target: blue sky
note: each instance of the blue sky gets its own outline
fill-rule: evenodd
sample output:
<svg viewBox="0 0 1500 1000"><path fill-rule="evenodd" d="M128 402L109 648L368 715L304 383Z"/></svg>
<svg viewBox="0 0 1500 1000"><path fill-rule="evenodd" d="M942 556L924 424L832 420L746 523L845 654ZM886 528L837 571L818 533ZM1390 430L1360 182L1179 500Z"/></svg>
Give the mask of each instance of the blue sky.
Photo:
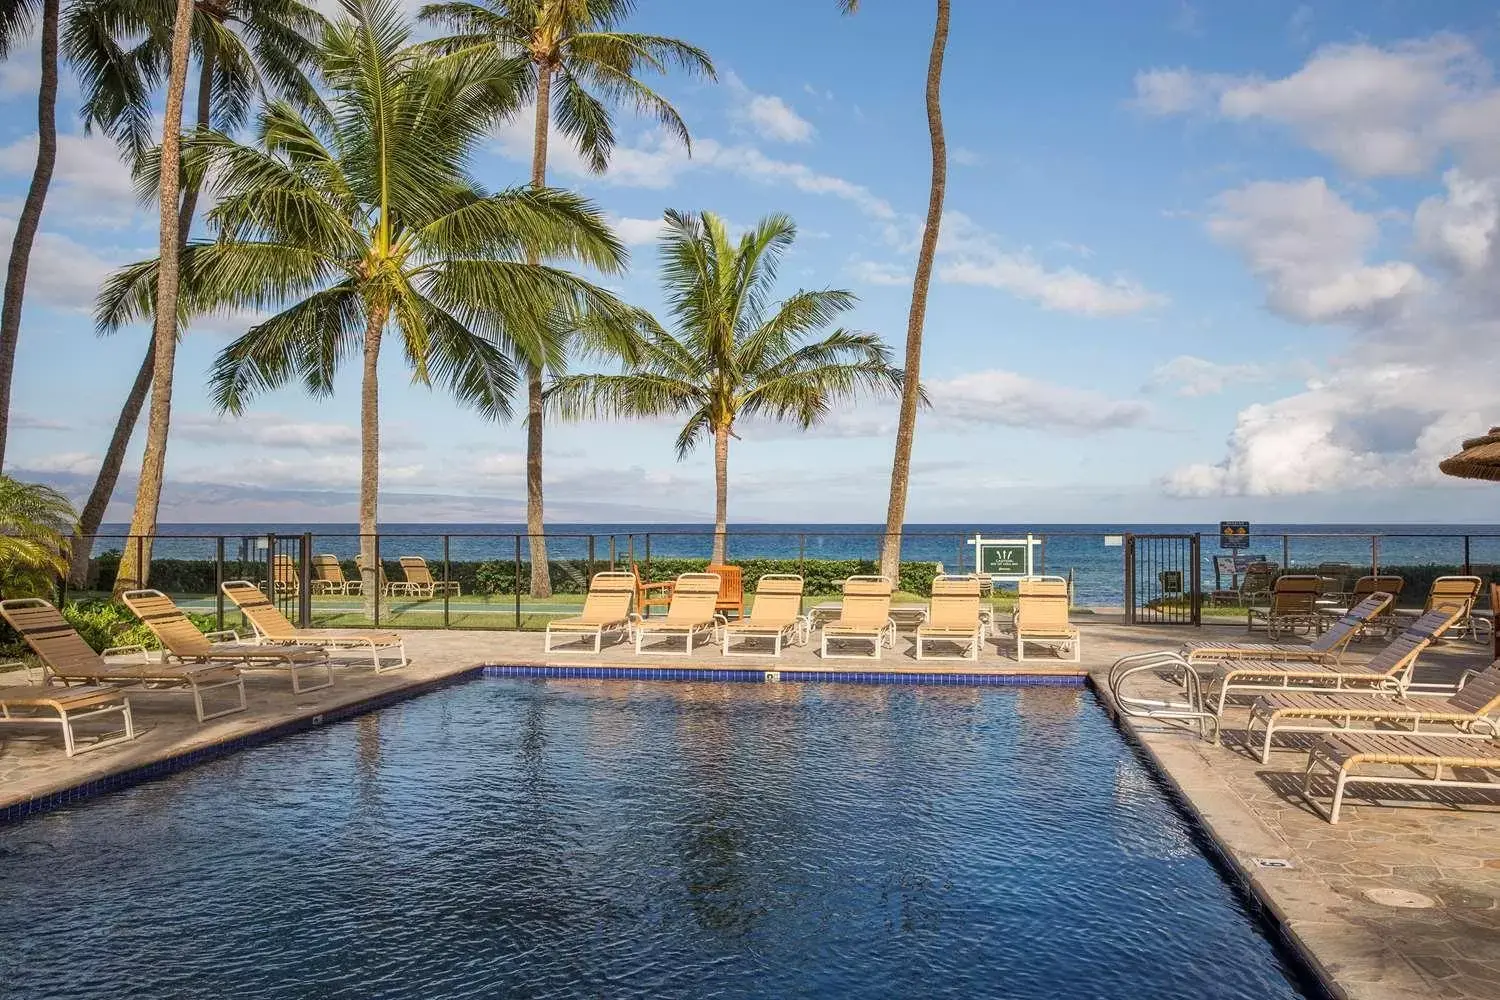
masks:
<svg viewBox="0 0 1500 1000"><path fill-rule="evenodd" d="M938 270L929 305L923 376L935 404L919 421L910 521L1496 520L1493 489L1442 481L1435 462L1499 419L1500 194L1500 18L1489 5L1442 0L1426 3L955 2L943 102L952 159ZM582 190L612 215L632 251L632 271L611 285L633 303L660 306L652 237L663 208L710 209L743 226L774 210L794 216L801 234L782 274L784 287L849 287L861 299L849 322L901 345L929 169L922 88L930 31L930 4L867 0L858 17L837 17L834 1L768 0L753 4L650 0L631 26L685 38L709 51L720 82L662 81L695 136L691 159L647 122L625 117L611 173L590 177L559 143L549 179ZM17 373L9 470L86 490L146 341L144 328L98 339L87 316L95 287L112 266L154 254L155 219L132 202L128 175L105 140L80 135L76 89L65 85L60 163L33 267ZM201 387L212 358L248 320L225 316L196 325L180 349L164 521L222 521L229 492L250 497L253 520L350 519L357 472L357 369L348 371L333 399L311 401L293 389L259 398L241 421L216 417ZM523 496L521 426L488 424L435 391L411 386L396 351L383 364L384 520L512 520ZM866 400L815 431L746 426L731 451L730 517L745 520L873 521L883 518L894 406ZM674 461L671 425L651 423L549 427L547 496L555 520L697 516L712 509L711 455ZM34 157L34 48L22 48L0 71L0 219L12 227ZM475 171L492 188L526 180L528 125L499 130ZM128 514L128 488L110 514Z"/></svg>

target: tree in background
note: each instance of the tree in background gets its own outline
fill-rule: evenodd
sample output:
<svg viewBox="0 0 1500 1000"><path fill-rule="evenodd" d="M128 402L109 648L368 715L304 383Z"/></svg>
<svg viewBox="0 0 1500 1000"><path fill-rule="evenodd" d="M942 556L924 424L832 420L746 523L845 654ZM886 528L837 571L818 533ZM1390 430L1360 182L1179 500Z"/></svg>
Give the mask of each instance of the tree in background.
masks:
<svg viewBox="0 0 1500 1000"><path fill-rule="evenodd" d="M280 309L223 350L214 367L210 390L220 408L239 414L255 394L297 382L316 395L330 395L340 364L357 355L361 360L361 466L359 512L365 600L372 615L378 567L379 357L386 332L396 330L417 383L443 382L457 398L490 418L504 418L520 382L517 363L547 363L558 351L551 332L559 314L591 327L635 323L635 312L564 269L530 262L562 258L612 274L623 270L625 252L598 211L579 196L533 187L489 195L466 172L470 155L489 135L490 124L517 99L501 67L412 46L398 0L342 0L349 17L328 28L321 68L331 96L320 114L305 114L286 102L272 102L260 116L253 145L213 132L200 133L190 144L211 173L217 203L206 218L219 238L190 243L184 262L183 315L248 309ZM110 329L150 313L157 261L130 266L112 277L100 298L99 323Z"/></svg>
<svg viewBox="0 0 1500 1000"><path fill-rule="evenodd" d="M663 74L673 65L690 73L713 77L714 69L705 52L676 39L615 30L633 12L635 0L459 0L425 6L421 16L457 32L437 44L445 51L493 51L506 61L527 67L525 98L535 103L531 185L539 189L545 185L550 126L553 120L563 135L574 141L594 171L603 173L616 140L607 101L628 104L641 113L655 116L664 128L690 148L688 129L671 104L637 78L644 69ZM532 364L527 371L527 526L531 564L530 595L540 598L552 595L544 532L543 445L543 368Z"/></svg>
<svg viewBox="0 0 1500 1000"><path fill-rule="evenodd" d="M675 446L681 460L705 437L713 440L716 496L712 562L723 562L726 552L729 441L740 418L788 421L806 429L817 424L834 404L867 392L878 395L900 391L903 373L891 366L888 348L874 335L840 328L815 341L810 338L854 305L855 297L845 290L800 291L778 303L771 299L780 260L795 239L795 224L785 216L769 215L735 244L721 218L712 213L686 214L668 210L661 248L661 280L678 333L674 336L646 317L639 363L621 374L566 374L555 379L547 396L558 412L569 419L687 416Z"/></svg>
<svg viewBox="0 0 1500 1000"><path fill-rule="evenodd" d="M0 597L5 599L38 596L52 597L57 577L67 568L66 538L74 529L77 520L72 506L63 494L45 485L24 483L0 474Z"/></svg>

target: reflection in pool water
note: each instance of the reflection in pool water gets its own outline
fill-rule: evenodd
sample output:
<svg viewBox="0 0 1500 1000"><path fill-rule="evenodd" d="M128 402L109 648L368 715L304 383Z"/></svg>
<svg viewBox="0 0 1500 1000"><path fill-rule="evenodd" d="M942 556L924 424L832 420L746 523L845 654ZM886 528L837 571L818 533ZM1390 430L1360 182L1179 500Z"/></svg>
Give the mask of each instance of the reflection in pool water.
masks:
<svg viewBox="0 0 1500 1000"><path fill-rule="evenodd" d="M811 997L1282 998L1302 995L1088 693L1079 690L490 680L464 685L0 831L0 995L88 997Z"/></svg>

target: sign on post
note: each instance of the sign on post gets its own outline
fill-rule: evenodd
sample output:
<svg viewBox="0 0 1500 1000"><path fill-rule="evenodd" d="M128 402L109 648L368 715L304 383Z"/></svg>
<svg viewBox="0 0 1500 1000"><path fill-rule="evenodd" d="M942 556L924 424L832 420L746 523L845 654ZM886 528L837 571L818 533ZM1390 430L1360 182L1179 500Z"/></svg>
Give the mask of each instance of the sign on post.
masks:
<svg viewBox="0 0 1500 1000"><path fill-rule="evenodd" d="M1248 548L1250 543L1250 525L1248 521L1220 521L1220 549L1233 550Z"/></svg>
<svg viewBox="0 0 1500 1000"><path fill-rule="evenodd" d="M990 577L993 582L1013 582L1035 575L1035 547L1041 544L1041 540L1029 534L1023 539L987 539L977 535L970 543L976 546L975 564L979 573Z"/></svg>

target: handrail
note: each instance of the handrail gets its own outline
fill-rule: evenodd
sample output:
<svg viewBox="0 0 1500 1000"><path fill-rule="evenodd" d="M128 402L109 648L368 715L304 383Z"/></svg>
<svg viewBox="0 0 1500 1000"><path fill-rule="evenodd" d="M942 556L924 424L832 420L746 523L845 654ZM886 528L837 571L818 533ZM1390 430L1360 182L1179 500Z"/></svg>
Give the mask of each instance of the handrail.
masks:
<svg viewBox="0 0 1500 1000"><path fill-rule="evenodd" d="M1112 700L1123 715L1139 718L1192 720L1197 722L1200 736L1218 743L1220 721L1217 715L1204 709L1200 679L1195 669L1177 653L1165 649L1128 655L1120 658L1110 668L1108 684ZM1125 695L1121 692L1130 677L1148 671L1159 671L1165 668L1180 672L1187 702L1179 702Z"/></svg>

